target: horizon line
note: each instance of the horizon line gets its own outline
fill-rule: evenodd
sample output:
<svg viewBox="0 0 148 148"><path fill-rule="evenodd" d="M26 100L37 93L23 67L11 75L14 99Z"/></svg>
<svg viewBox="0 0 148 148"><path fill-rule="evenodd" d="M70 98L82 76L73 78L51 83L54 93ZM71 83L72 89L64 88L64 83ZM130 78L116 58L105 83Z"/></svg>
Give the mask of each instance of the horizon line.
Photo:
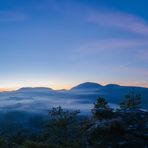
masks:
<svg viewBox="0 0 148 148"><path fill-rule="evenodd" d="M66 88L62 87L57 88L46 85L38 86L27 86L13 87L4 88L0 88L0 92L7 92L16 91L22 88L48 88L54 90L60 90L64 89L67 90L71 90L72 88L84 83L94 83L104 86L106 86L111 84L116 85L123 86L127 87L125 86L132 87L139 87L148 88L148 86L135 84L130 84L132 85L128 84L124 84L112 83L107 83L103 84L95 82L81 82L83 83L79 83L70 87Z"/></svg>

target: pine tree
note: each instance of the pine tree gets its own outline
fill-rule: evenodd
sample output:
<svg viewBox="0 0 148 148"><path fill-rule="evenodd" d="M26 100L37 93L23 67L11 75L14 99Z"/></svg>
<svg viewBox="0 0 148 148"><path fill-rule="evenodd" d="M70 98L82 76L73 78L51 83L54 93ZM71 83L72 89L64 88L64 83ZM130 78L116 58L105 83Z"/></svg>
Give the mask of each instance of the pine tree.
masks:
<svg viewBox="0 0 148 148"><path fill-rule="evenodd" d="M142 98L141 100L141 95L139 94L135 94L134 88L130 93L131 94L129 94L125 96L125 100L121 103L120 102L120 107L121 109L125 109L134 110L139 109L142 101L141 102Z"/></svg>
<svg viewBox="0 0 148 148"><path fill-rule="evenodd" d="M112 116L113 112L113 110L109 107L108 103L103 97L99 97L94 104L94 109L93 107L92 112L94 119L99 119L110 118Z"/></svg>
<svg viewBox="0 0 148 148"><path fill-rule="evenodd" d="M59 105L59 107L52 108L51 112L50 110L49 112L49 116L50 120L48 124L47 131L48 132L46 136L48 136L48 140L49 142L54 144L62 148L65 148L74 147L72 146L80 143L76 142L78 139L77 140L77 135L79 132L78 125L77 121L78 121L77 117L80 112L79 110L73 111L66 110L62 109Z"/></svg>

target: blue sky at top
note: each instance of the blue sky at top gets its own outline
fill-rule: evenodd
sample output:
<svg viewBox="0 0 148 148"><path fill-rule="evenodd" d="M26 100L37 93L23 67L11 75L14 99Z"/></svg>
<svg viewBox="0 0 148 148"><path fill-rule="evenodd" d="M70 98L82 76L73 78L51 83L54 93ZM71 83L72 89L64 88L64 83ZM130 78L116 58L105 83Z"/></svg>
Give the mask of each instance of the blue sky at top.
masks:
<svg viewBox="0 0 148 148"><path fill-rule="evenodd" d="M147 10L148 0L120 0L122 1L114 0L40 0L0 0L0 66L1 70L0 79L0 88L15 88L25 86L50 86L54 88L68 88L76 84L86 81L94 81L102 84L111 83L117 83L125 85L133 85L148 86L148 33L148 8Z"/></svg>

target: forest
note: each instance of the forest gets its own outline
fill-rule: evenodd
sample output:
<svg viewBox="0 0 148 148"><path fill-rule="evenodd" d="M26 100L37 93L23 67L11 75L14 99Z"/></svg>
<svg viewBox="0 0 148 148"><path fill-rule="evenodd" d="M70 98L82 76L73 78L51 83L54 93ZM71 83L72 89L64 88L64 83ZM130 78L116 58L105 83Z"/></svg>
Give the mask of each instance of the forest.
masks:
<svg viewBox="0 0 148 148"><path fill-rule="evenodd" d="M97 148L120 147L126 148L131 146L141 148L148 148L148 111L141 108L142 96L133 92L129 93L131 94L126 95L124 100L119 104L119 108L115 109L111 108L108 103L104 97L98 97L94 103L93 108L90 108L91 113L87 115L82 115L80 110L69 110L65 109L60 106L49 109L48 115L46 116L38 115L30 117L29 124L26 124L25 121L28 116L23 113L8 113L4 120L0 124L0 148ZM22 122L18 123L18 116Z"/></svg>

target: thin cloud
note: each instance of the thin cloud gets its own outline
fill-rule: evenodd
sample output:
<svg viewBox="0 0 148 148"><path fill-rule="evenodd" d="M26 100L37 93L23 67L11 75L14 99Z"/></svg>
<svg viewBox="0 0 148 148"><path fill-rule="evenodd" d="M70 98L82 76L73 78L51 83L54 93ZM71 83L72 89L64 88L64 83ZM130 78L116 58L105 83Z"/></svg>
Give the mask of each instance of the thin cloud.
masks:
<svg viewBox="0 0 148 148"><path fill-rule="evenodd" d="M148 49L144 49L146 50L140 50L136 53L136 57L139 59L148 63Z"/></svg>
<svg viewBox="0 0 148 148"><path fill-rule="evenodd" d="M24 21L28 19L28 16L23 13L19 12L15 12L5 11L0 11L0 22L5 22L20 21Z"/></svg>
<svg viewBox="0 0 148 148"><path fill-rule="evenodd" d="M124 13L108 11L100 11L98 12L92 12L88 17L89 21L96 23L100 25L112 27L119 28L130 31L136 33L137 33L148 36L148 21L147 23L144 19L137 17L136 16Z"/></svg>
<svg viewBox="0 0 148 148"><path fill-rule="evenodd" d="M148 46L148 44L146 40L138 40L134 39L136 40L120 39L103 39L105 40L101 40L91 41L80 47L76 49L76 51L81 53L82 52L86 54L88 53L88 54L92 53L96 53L104 51L106 52L106 51L110 52L117 51L133 50L137 50L137 47L143 47Z"/></svg>
<svg viewBox="0 0 148 148"><path fill-rule="evenodd" d="M103 7L97 8L100 10L95 10L88 6L81 5L80 3L74 3L67 1L62 2L51 0L43 6L42 5L43 9L52 10L61 13L65 15L69 15L72 17L76 16L76 17L81 19L82 20L86 20L95 23L99 25L110 27L118 28L136 33L146 36L148 36L148 22L144 19L140 17L127 13L115 11L111 11L107 9L101 8Z"/></svg>

